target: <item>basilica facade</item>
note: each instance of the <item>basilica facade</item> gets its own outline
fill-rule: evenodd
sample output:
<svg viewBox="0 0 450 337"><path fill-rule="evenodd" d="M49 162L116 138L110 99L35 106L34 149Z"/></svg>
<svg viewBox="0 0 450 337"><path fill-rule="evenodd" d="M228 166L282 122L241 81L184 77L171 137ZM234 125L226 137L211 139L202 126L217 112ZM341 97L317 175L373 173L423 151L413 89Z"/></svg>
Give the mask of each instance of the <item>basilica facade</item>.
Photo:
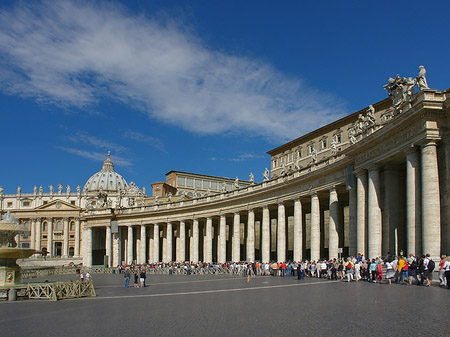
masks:
<svg viewBox="0 0 450 337"><path fill-rule="evenodd" d="M83 188L74 193L58 189L57 193L44 193L38 188L32 194L0 195L2 213L9 210L30 226L29 238L21 239L40 251L44 247L53 254L61 247L61 256L82 256L84 265L88 266L106 263L111 266L126 263L149 263L179 261L199 262L314 260L360 254L370 258L404 253L429 254L436 259L442 254L450 254L450 90L440 91L428 88L425 78L419 75L415 80L398 77L391 78L386 86L389 97L270 151L270 176L266 173L262 182L246 181L232 185L232 180L223 180L227 187L222 190L216 177L184 175L193 179L210 181L207 188L200 184L202 192L187 196L186 180L180 178L176 187L173 173L183 176L182 172L174 171L165 183L153 186L153 195L149 197L133 184L129 184L115 171L109 156L100 172L91 177ZM155 190L166 191L166 195L155 195ZM182 183L184 193L176 194Z"/></svg>

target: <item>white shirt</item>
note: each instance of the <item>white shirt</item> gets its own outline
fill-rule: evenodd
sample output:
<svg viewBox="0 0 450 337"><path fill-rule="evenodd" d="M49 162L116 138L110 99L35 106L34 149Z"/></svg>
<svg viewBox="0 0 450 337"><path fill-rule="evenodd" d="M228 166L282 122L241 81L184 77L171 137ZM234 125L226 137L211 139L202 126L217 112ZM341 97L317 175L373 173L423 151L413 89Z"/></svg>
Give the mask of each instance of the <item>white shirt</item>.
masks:
<svg viewBox="0 0 450 337"><path fill-rule="evenodd" d="M448 261L446 261L443 266L443 269L446 271L450 271L450 262Z"/></svg>

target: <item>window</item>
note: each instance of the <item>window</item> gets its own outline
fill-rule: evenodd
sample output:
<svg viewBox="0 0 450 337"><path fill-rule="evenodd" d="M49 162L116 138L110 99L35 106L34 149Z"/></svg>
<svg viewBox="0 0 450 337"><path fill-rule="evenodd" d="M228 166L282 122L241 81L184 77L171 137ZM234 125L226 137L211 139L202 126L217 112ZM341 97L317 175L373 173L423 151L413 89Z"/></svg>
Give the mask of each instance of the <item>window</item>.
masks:
<svg viewBox="0 0 450 337"><path fill-rule="evenodd" d="M203 180L203 189L211 188L210 187L210 181L208 180Z"/></svg>
<svg viewBox="0 0 450 337"><path fill-rule="evenodd" d="M21 248L28 248L26 249L30 248L30 244L28 243L21 243Z"/></svg>
<svg viewBox="0 0 450 337"><path fill-rule="evenodd" d="M49 202L47 201L43 201L43 205L47 204Z"/></svg>
<svg viewBox="0 0 450 337"><path fill-rule="evenodd" d="M56 223L56 231L61 232L62 232L62 221L58 220Z"/></svg>
<svg viewBox="0 0 450 337"><path fill-rule="evenodd" d="M319 143L320 149L321 150L323 150L327 148L327 138L322 138Z"/></svg>
<svg viewBox="0 0 450 337"><path fill-rule="evenodd" d="M273 160L273 168L275 169L277 166L277 160Z"/></svg>
<svg viewBox="0 0 450 337"><path fill-rule="evenodd" d="M25 207L29 207L30 205L30 201L23 201L22 205Z"/></svg>
<svg viewBox="0 0 450 337"><path fill-rule="evenodd" d="M338 143L336 144L340 144L342 141L342 133L340 132L333 135L333 142Z"/></svg>
<svg viewBox="0 0 450 337"><path fill-rule="evenodd" d="M73 257L74 255L74 247L69 247L69 257Z"/></svg>
<svg viewBox="0 0 450 337"><path fill-rule="evenodd" d="M177 177L177 186L179 186L184 187L186 182L186 181L185 177Z"/></svg>
<svg viewBox="0 0 450 337"><path fill-rule="evenodd" d="M74 200L72 200L71 203L71 205L75 205L76 201Z"/></svg>
<svg viewBox="0 0 450 337"><path fill-rule="evenodd" d="M211 184L211 189L213 190L217 190L219 189L218 184L218 182L214 181L212 181Z"/></svg>
<svg viewBox="0 0 450 337"><path fill-rule="evenodd" d="M312 154L314 152L315 148L315 144L313 143L309 144L307 147L307 151L308 155Z"/></svg>
<svg viewBox="0 0 450 337"><path fill-rule="evenodd" d="M202 180L200 179L195 179L195 187L198 188L202 188Z"/></svg>
<svg viewBox="0 0 450 337"><path fill-rule="evenodd" d="M7 202L7 206L8 208L12 208L13 205L12 202Z"/></svg>
<svg viewBox="0 0 450 337"><path fill-rule="evenodd" d="M287 157L288 158L287 162L290 163L293 161L293 153L289 153Z"/></svg>
<svg viewBox="0 0 450 337"><path fill-rule="evenodd" d="M296 155L297 159L302 158L303 154L303 150L301 147L297 150Z"/></svg>
<svg viewBox="0 0 450 337"><path fill-rule="evenodd" d="M47 222L44 222L42 225L42 231L45 232L49 229L48 228Z"/></svg>
<svg viewBox="0 0 450 337"><path fill-rule="evenodd" d="M70 222L70 227L69 225L70 231L74 231L75 229L75 223L74 222Z"/></svg>
<svg viewBox="0 0 450 337"><path fill-rule="evenodd" d="M190 187L192 188L194 183L194 179L192 178L187 178L186 181L186 187Z"/></svg>

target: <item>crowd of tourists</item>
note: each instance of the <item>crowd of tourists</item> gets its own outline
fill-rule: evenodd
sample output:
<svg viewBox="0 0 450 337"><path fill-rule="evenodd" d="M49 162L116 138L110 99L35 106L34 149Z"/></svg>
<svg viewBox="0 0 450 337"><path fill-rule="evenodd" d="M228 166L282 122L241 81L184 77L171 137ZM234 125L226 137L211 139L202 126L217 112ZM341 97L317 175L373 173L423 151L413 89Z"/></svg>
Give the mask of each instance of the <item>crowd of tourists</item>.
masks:
<svg viewBox="0 0 450 337"><path fill-rule="evenodd" d="M276 263L246 262L217 264L219 263L161 263L137 265L122 265L117 267L118 273L123 274L125 279L125 287L130 287L130 281L134 280L134 287L145 287L146 274L183 274L187 275L200 274L221 274L240 275L245 277L260 276L287 277L294 277L300 280L307 278L314 278L352 282L365 281L373 283L400 284L430 286L433 279L433 272L438 270L440 285L450 289L450 257L443 255L438 264L430 258L429 254L417 257L412 254L408 256L391 257L388 253L386 258L366 259L362 254L347 258L316 261L286 262Z"/></svg>

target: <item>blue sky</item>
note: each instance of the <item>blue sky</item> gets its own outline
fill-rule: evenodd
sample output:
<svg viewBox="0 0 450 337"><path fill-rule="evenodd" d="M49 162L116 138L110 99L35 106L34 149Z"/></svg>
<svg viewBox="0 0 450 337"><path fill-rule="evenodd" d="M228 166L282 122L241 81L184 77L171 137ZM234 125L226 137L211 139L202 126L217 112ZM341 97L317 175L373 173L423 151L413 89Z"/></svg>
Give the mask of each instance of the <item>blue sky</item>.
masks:
<svg viewBox="0 0 450 337"><path fill-rule="evenodd" d="M14 193L19 184L24 192L32 192L33 186L63 185L82 186L91 175L99 171L109 149L117 171L128 181L149 189L152 182L164 180L168 171L177 170L244 179L253 171L256 181L261 181L264 169L270 165L267 151L330 122L385 98L383 87L389 76L417 76L419 64L426 66L429 87L444 90L450 87L450 20L450 2L407 2L319 1L150 1L63 1L1 1L0 6L0 99L2 146L2 164L0 168L0 184L7 193Z"/></svg>

